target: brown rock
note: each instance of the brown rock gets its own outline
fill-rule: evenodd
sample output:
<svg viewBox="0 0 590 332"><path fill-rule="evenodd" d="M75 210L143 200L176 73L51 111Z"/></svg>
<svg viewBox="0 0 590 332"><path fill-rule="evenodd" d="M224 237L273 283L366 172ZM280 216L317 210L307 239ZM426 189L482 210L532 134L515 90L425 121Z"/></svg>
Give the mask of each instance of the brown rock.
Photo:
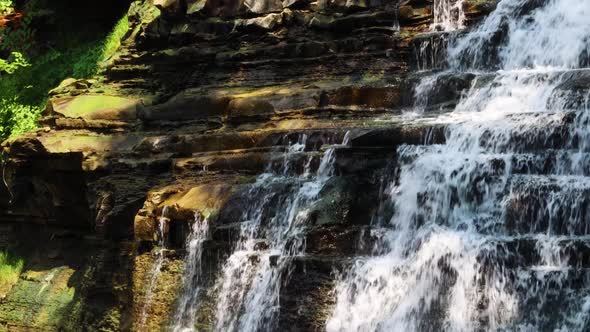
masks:
<svg viewBox="0 0 590 332"><path fill-rule="evenodd" d="M9 153L13 156L26 157L46 155L50 153L47 150L40 141L34 138L25 137L21 137L9 142L8 143L9 149Z"/></svg>
<svg viewBox="0 0 590 332"><path fill-rule="evenodd" d="M274 112L274 108L272 104L267 101L263 99L253 98L240 98L231 100L228 105L228 112L229 116L234 117L247 117L252 116L272 114Z"/></svg>
<svg viewBox="0 0 590 332"><path fill-rule="evenodd" d="M214 116L221 116L225 114L229 98L210 95L195 95L188 93L182 93L162 104L140 108L139 115L140 119L146 121L161 120L176 121L203 118Z"/></svg>

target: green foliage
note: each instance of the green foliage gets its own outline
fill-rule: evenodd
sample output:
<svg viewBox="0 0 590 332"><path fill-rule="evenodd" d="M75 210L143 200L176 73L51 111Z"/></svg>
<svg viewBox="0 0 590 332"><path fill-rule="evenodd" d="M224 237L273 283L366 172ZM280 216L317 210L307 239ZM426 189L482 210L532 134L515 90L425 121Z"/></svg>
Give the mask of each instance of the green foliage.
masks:
<svg viewBox="0 0 590 332"><path fill-rule="evenodd" d="M78 78L87 78L98 73L101 64L102 64L111 57L112 57L121 44L121 40L129 28L128 16L125 16L119 20L110 33L100 42L87 45L81 49L76 61L73 66L73 77Z"/></svg>
<svg viewBox="0 0 590 332"><path fill-rule="evenodd" d="M8 290L17 282L24 265L24 260L21 258L11 254L5 251L0 251L0 295L5 295Z"/></svg>
<svg viewBox="0 0 590 332"><path fill-rule="evenodd" d="M20 103L17 96L13 96L12 98L0 98L0 137L7 137L11 135L18 135L34 129L37 127L36 123L41 111L40 107L31 106Z"/></svg>
<svg viewBox="0 0 590 332"><path fill-rule="evenodd" d="M17 51L26 54L30 53L33 46L36 32L31 26L33 18L34 12L29 12L25 15L24 15L17 28L7 27L0 31L0 37L2 41L0 45L0 49L6 51Z"/></svg>
<svg viewBox="0 0 590 332"><path fill-rule="evenodd" d="M13 1L11 0L0 0L0 14L6 13L7 11L13 7Z"/></svg>
<svg viewBox="0 0 590 332"><path fill-rule="evenodd" d="M113 56L121 44L121 41L126 34L130 27L128 17L129 16L125 15L117 22L112 31L105 39L103 46L102 53L103 61Z"/></svg>
<svg viewBox="0 0 590 332"><path fill-rule="evenodd" d="M13 74L18 68L30 66L28 62L20 52L12 52L8 60L0 59L0 73L5 72L9 74Z"/></svg>
<svg viewBox="0 0 590 332"><path fill-rule="evenodd" d="M12 135L18 135L36 128L36 123L47 100L47 93L64 79L69 77L78 78L88 78L98 73L101 67L115 52L119 48L121 39L128 30L128 20L126 15L118 21L111 32L106 35L96 27L94 31L87 31L83 28L67 26L57 23L62 30L54 32L58 36L55 42L55 46L41 51L29 40L34 40L35 32L30 26L31 19L26 16L23 20L18 30L7 29L0 33L4 37L0 49L9 49L13 52L11 58L7 60L0 60L0 72L8 73L0 77L0 141ZM30 54L28 63L23 55ZM29 13L35 13L35 9L31 9Z"/></svg>

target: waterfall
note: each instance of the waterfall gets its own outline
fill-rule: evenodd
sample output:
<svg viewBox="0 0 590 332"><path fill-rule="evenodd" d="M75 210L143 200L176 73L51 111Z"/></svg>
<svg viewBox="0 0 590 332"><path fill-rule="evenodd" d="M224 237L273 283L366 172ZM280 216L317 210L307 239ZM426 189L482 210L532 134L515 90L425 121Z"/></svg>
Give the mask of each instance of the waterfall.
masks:
<svg viewBox="0 0 590 332"><path fill-rule="evenodd" d="M372 256L357 259L336 286L336 304L326 326L328 331L585 331L590 330L590 280L581 251L589 245L590 181L587 163L589 150L588 122L588 87L579 87L571 82L581 75L588 75L588 58L590 43L590 2L571 0L528 1L524 0L504 0L480 26L452 44L448 56L450 76L466 70L477 74L472 87L452 112L439 116L436 121L445 124L445 144L421 147L403 145L398 148L399 177L387 188L395 213L391 220L371 224L376 238Z"/></svg>
<svg viewBox="0 0 590 332"><path fill-rule="evenodd" d="M310 171L311 159L306 162L303 174L296 176L289 175L292 164L296 155L304 151L307 143L307 135L301 135L296 143L291 144L285 153L281 169L275 173L270 173L272 167L269 166L267 173L260 175L247 196L256 197L254 204L242 215L240 234L240 238L233 252L224 265L216 287L218 293L217 300L215 331L271 331L276 329L275 325L280 303L279 294L282 281L289 276L290 263L293 257L303 255L305 250L303 231L310 207L317 199L319 193L334 172L334 147L325 151L315 174ZM342 144L347 143L347 134Z"/></svg>
<svg viewBox="0 0 590 332"><path fill-rule="evenodd" d="M497 8L483 23L476 31L470 33L464 38L458 40L455 46L449 50L449 60L454 68L466 70L473 69L485 70L490 67L494 69L508 70L531 69L579 68L581 64L587 65L589 53L588 36L590 32L590 22L587 18L589 13L588 4L575 0L546 1L545 6L538 8L540 1L520 0L500 1Z"/></svg>
<svg viewBox="0 0 590 332"><path fill-rule="evenodd" d="M190 235L186 238L186 248L187 254L185 258L185 270L183 276L183 280L182 291L179 298L177 310L174 317L174 325L171 329L175 332L185 332L194 330L195 320L196 313L199 307L201 297L204 291L202 283L202 264L203 245L209 236L209 221L207 217L203 217L200 213L196 212Z"/></svg>
<svg viewBox="0 0 590 332"><path fill-rule="evenodd" d="M415 59L415 66L418 71L424 71L444 68L447 63L446 54L449 43L453 41L455 31L465 28L465 14L463 8L463 0L436 0L433 4L433 23L430 27L430 32L419 38L413 42L413 52ZM418 109L420 115L427 105L429 94L437 83L438 75L423 78L415 88L414 95L415 105Z"/></svg>
<svg viewBox="0 0 590 332"><path fill-rule="evenodd" d="M154 294L156 284L164 262L165 255L165 251L167 244L166 228L169 221L168 216L169 206L164 206L162 210L161 216L158 220L157 236L158 240L156 249L155 250L155 261L149 275L149 281L147 285L146 291L140 317L140 321L138 330L142 330L145 326L147 321L149 308L150 309Z"/></svg>
<svg viewBox="0 0 590 332"><path fill-rule="evenodd" d="M418 70L422 71L434 69L439 69L443 67L445 63L445 52L448 42L448 37L443 34L430 34L430 35L420 39L413 44L413 52L415 56L416 65Z"/></svg>
<svg viewBox="0 0 590 332"><path fill-rule="evenodd" d="M433 31L451 31L463 28L465 24L465 14L463 8L463 4L464 0L434 0L433 5L433 22L430 28Z"/></svg>

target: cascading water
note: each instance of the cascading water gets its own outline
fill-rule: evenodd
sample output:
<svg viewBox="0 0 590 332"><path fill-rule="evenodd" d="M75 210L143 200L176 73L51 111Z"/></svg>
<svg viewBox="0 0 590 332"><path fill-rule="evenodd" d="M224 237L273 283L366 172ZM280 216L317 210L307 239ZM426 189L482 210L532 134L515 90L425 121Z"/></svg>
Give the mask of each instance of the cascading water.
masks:
<svg viewBox="0 0 590 332"><path fill-rule="evenodd" d="M281 169L272 174L270 165L267 173L259 176L248 195L255 198L254 203L242 216L240 234L240 238L233 252L223 267L217 287L217 301L215 331L274 331L279 307L279 295L281 283L288 275L292 258L304 254L305 244L302 232L311 206L317 199L319 193L334 171L334 148L328 149L323 155L316 173L311 175L310 167L312 155L304 164L304 172L297 176L289 176L295 157L303 152L306 146L307 136L303 134L296 143L291 145L285 154Z"/></svg>
<svg viewBox="0 0 590 332"><path fill-rule="evenodd" d="M202 281L202 262L203 246L209 235L209 221L207 217L203 217L200 213L195 213L195 217L191 232L186 240L186 248L187 254L185 260L185 271L183 277L182 293L180 295L178 307L174 317L174 325L171 329L175 332L183 332L194 331L196 313L199 307L200 301L204 291Z"/></svg>
<svg viewBox="0 0 590 332"><path fill-rule="evenodd" d="M149 311L154 294L154 290L165 259L165 251L167 244L166 230L168 219L169 206L164 206L162 210L161 216L158 220L157 236L158 240L157 247L155 250L155 261L149 275L149 281L147 286L140 317L140 321L138 329L140 331L145 327L147 320Z"/></svg>
<svg viewBox="0 0 590 332"><path fill-rule="evenodd" d="M430 32L415 40L413 44L413 50L417 71L424 71L444 68L447 64L446 54L448 46L454 39L454 32L464 28L465 20L465 15L463 7L463 0L436 0L433 4L433 23L430 27ZM429 96L434 87L438 82L438 75L432 75L422 79L414 90L414 104L418 109L420 114L427 105Z"/></svg>
<svg viewBox="0 0 590 332"><path fill-rule="evenodd" d="M588 86L574 83L580 77L587 77L590 40L590 2L571 0L528 1L524 0L502 0L495 11L476 29L454 43L449 51L450 74L463 70L478 70L473 86L452 113L439 116L439 121L446 124L445 144L422 147L402 145L398 148L399 176L388 189L395 211L392 220L372 224L375 236L374 256L358 259L336 287L336 305L327 324L327 331L587 331L590 327L590 277L584 252L589 246L590 184L588 168L589 139L588 120ZM496 72L480 72L487 68L500 69Z"/></svg>
<svg viewBox="0 0 590 332"><path fill-rule="evenodd" d="M463 8L463 4L464 0L435 0L433 3L433 23L431 27L431 31L451 31L463 28L465 24L465 14Z"/></svg>
<svg viewBox="0 0 590 332"><path fill-rule="evenodd" d="M440 34L432 34L420 39L414 43L414 52L417 69L420 71L443 68L445 62L444 55L448 42L447 36Z"/></svg>

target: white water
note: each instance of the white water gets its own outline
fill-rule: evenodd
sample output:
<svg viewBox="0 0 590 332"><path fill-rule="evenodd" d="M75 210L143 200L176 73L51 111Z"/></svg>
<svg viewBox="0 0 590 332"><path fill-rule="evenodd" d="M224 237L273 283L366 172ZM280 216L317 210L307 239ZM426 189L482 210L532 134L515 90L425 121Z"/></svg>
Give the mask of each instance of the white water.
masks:
<svg viewBox="0 0 590 332"><path fill-rule="evenodd" d="M418 71L422 71L442 68L444 66L443 57L448 41L446 36L442 35L432 35L428 38L423 38L415 47L414 51L415 59Z"/></svg>
<svg viewBox="0 0 590 332"><path fill-rule="evenodd" d="M202 282L202 262L203 246L209 235L209 219L196 212L191 232L186 240L186 248L187 254L185 258L185 270L183 276L182 292L179 299L179 303L174 318L174 324L172 328L173 332L184 332L195 331L194 328L196 316L204 290Z"/></svg>
<svg viewBox="0 0 590 332"><path fill-rule="evenodd" d="M573 95L555 90L568 79L571 71L585 64L590 37L590 1L550 0L537 9L525 10L526 0L504 0L479 28L458 41L448 54L452 70L485 70L493 61L500 70L489 79L481 76L452 113L440 117L439 122L447 124L445 145L425 147L399 146L400 178L387 188L396 212L390 221L372 226L381 234L375 243L374 256L359 259L336 286L336 305L327 325L327 331L540 331L585 331L589 325L588 284L579 289L573 288L576 273L584 273L570 259L576 251L578 241L589 241L586 221L587 202L574 203L590 191L584 163L588 151L588 102L570 103ZM528 153L540 158L551 149L558 151L552 167L539 166L533 161L529 170L542 169L550 174L513 174ZM495 45L492 41L502 26L507 27L503 43ZM491 52L497 54L496 60L486 57ZM532 243L529 249L521 249Z"/></svg>
<svg viewBox="0 0 590 332"><path fill-rule="evenodd" d="M456 31L465 28L465 21L466 19L463 7L465 0L435 0L433 4L433 22L430 27L432 33L421 38L416 43L413 50L418 71L437 69L442 68L445 64L444 56L448 45L450 35L445 33ZM429 86L421 86L417 88L417 96L420 91L424 91ZM436 33L438 32L446 32L444 33Z"/></svg>
<svg viewBox="0 0 590 332"><path fill-rule="evenodd" d="M255 197L255 203L249 210L244 212L241 222L240 239L234 251L224 265L217 286L218 297L215 327L215 331L271 331L276 329L275 323L280 305L279 294L282 280L287 279L292 258L303 254L306 245L302 233L311 206L316 200L319 193L334 172L334 148L329 149L324 153L316 174L311 174L309 169L311 160L306 161L303 175L293 177L288 175L294 157L305 150L307 136L303 135L285 153L282 170L277 174L268 173L261 175L250 191L250 196Z"/></svg>
<svg viewBox="0 0 590 332"><path fill-rule="evenodd" d="M572 0L546 1L546 5L525 16L517 16L532 2L528 0L504 0L499 3L497 8L484 22L481 27L458 41L457 45L449 50L449 60L455 68L465 68L466 65L477 68L481 68L488 64L485 60L492 47L496 49L501 68L505 70L521 70L525 68L577 68L580 64L580 56L589 51L588 38L590 31L590 4L586 1ZM499 47L495 47L494 39L498 37L498 31L505 29L508 35L504 44Z"/></svg>
<svg viewBox="0 0 590 332"><path fill-rule="evenodd" d="M463 8L464 0L434 0L433 5L433 23L430 27L431 31L451 31L464 28L466 17Z"/></svg>
<svg viewBox="0 0 590 332"><path fill-rule="evenodd" d="M169 207L164 205L161 216L158 220L158 227L157 232L158 242L154 252L155 256L155 261L149 275L149 281L147 286L140 317L140 322L137 330L140 331L144 329L149 313L155 290L155 287L163 265L165 257L164 253L167 244L166 233L166 226Z"/></svg>
<svg viewBox="0 0 590 332"><path fill-rule="evenodd" d="M436 33L433 33L421 38L414 46L413 51L418 71L423 71L443 68L446 64L445 53L448 47L449 41L452 35ZM463 7L465 1L461 0L435 0L433 4L433 23L430 27L431 32L441 31L447 33L465 28L465 15ZM429 102L429 98L438 82L439 73L422 79L414 89L414 104L416 108L413 113L408 113L409 116L422 115Z"/></svg>

